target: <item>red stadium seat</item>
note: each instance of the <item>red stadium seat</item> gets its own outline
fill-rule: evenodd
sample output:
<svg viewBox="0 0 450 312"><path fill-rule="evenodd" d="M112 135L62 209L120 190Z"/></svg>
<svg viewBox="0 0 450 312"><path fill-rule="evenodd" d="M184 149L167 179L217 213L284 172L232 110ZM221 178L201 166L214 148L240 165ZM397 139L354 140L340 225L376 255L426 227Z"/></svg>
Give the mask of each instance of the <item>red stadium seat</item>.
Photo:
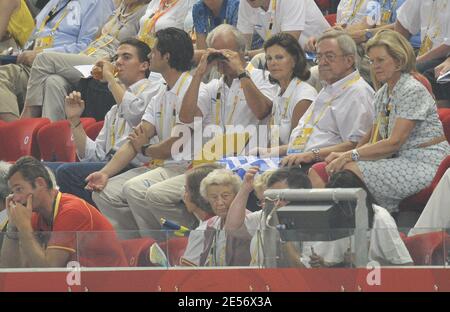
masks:
<svg viewBox="0 0 450 312"><path fill-rule="evenodd" d="M89 117L82 117L84 118L80 118L80 120L82 124L84 129L86 130L87 128L88 127L96 123L96 122L95 118Z"/></svg>
<svg viewBox="0 0 450 312"><path fill-rule="evenodd" d="M448 168L450 168L450 154L442 161L430 185L418 193L411 196L401 201L399 207L400 211L409 210L417 211L422 212L432 193L442 177Z"/></svg>
<svg viewBox="0 0 450 312"><path fill-rule="evenodd" d="M77 161L76 150L69 122L66 120L60 120L45 126L38 132L38 141L41 154L41 159L45 161L66 162L73 162ZM93 125L95 122L95 118L81 118L80 120L84 129L89 126Z"/></svg>
<svg viewBox="0 0 450 312"><path fill-rule="evenodd" d="M447 257L450 238L445 232L433 232L429 233L420 234L404 238L404 242L413 260L415 265L443 265Z"/></svg>
<svg viewBox="0 0 450 312"><path fill-rule="evenodd" d="M445 116L441 119L442 121L444 132L445 135L448 142L450 143L450 114Z"/></svg>
<svg viewBox="0 0 450 312"><path fill-rule="evenodd" d="M439 117L441 121L445 121L443 120L446 119L446 117L450 116L450 108L439 108L437 109Z"/></svg>
<svg viewBox="0 0 450 312"><path fill-rule="evenodd" d="M104 124L104 121L99 121L89 126L86 129L85 128L87 136L94 141L100 132Z"/></svg>
<svg viewBox="0 0 450 312"><path fill-rule="evenodd" d="M10 122L0 127L0 160L9 161L14 161L23 156L30 155L40 159L39 147L37 140L37 134L42 127L50 123L50 120L46 118L33 118L31 119L27 119Z"/></svg>
<svg viewBox="0 0 450 312"><path fill-rule="evenodd" d="M324 16L327 21L330 25L330 26L334 26L336 24L336 20L337 16L336 14L329 14Z"/></svg>
<svg viewBox="0 0 450 312"><path fill-rule="evenodd" d="M161 243L159 244L162 250L164 250L171 266L179 265L180 264L180 260L184 253L186 249L188 242L188 237L176 237L168 240L167 243Z"/></svg>
<svg viewBox="0 0 450 312"><path fill-rule="evenodd" d="M434 98L435 98L431 84L427 78L421 74L417 72L413 72L412 74L414 78L423 84L433 97Z"/></svg>
<svg viewBox="0 0 450 312"><path fill-rule="evenodd" d="M60 120L45 126L39 131L38 136L39 147L41 152L41 159L45 161L70 162L76 162L76 149L74 144L69 122L66 120Z"/></svg>
<svg viewBox="0 0 450 312"><path fill-rule="evenodd" d="M155 240L150 238L141 238L137 239L122 240L120 241L127 260L127 262L130 267L143 266L147 266L151 265L148 255L149 249L152 244L155 243Z"/></svg>

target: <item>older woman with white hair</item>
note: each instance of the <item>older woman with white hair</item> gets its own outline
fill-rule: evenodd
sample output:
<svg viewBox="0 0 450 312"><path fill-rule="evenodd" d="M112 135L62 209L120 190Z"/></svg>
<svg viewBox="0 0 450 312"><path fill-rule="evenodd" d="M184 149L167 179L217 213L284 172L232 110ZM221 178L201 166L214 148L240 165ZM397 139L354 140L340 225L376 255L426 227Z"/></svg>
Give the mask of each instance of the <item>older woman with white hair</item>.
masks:
<svg viewBox="0 0 450 312"><path fill-rule="evenodd" d="M212 209L216 216L213 217L201 223L195 231L203 231L204 235L198 235L199 239L195 241L190 240L181 261L181 265L200 266L237 266L248 265L250 262L250 253L249 251L250 239L239 239L227 236L223 229L229 208L239 190L241 183L240 178L231 171L226 169L216 169L210 173L202 181L200 187L200 193L203 198L208 201Z"/></svg>

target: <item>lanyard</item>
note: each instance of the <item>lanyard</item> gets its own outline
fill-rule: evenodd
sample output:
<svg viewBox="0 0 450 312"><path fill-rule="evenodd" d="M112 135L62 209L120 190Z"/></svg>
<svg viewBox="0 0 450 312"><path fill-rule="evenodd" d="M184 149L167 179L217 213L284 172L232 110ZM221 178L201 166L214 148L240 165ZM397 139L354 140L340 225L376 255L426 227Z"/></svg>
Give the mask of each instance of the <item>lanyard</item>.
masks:
<svg viewBox="0 0 450 312"><path fill-rule="evenodd" d="M154 32L154 30L156 23L159 19L160 18L168 12L176 5L179 0L175 0L171 3L167 4L167 0L160 0L160 5L158 9L154 14L150 15L148 20L145 23L144 28L143 26L144 34L142 35L149 35L149 34Z"/></svg>
<svg viewBox="0 0 450 312"><path fill-rule="evenodd" d="M284 104L284 111L282 115L280 120L285 119L286 117L289 105L292 99L293 95L295 91L296 90L294 89L291 94L286 100ZM300 85L302 81L301 80L297 80L295 89Z"/></svg>
<svg viewBox="0 0 450 312"><path fill-rule="evenodd" d="M347 24L352 21L360 10L362 6L366 0L360 0L358 3L358 0L355 0L355 2L351 1L348 4L345 10L346 12L349 11L350 7L353 5L352 13L351 13L346 22Z"/></svg>
<svg viewBox="0 0 450 312"><path fill-rule="evenodd" d="M71 1L69 0L62 8L57 11L56 10L59 4L59 3L54 7L44 20L41 25L39 29L38 33L41 33L44 29L47 24L56 16L63 10L64 10ZM55 24L51 31L52 33L57 30L61 23L68 13L68 12L66 9L63 15L62 13L62 16Z"/></svg>
<svg viewBox="0 0 450 312"><path fill-rule="evenodd" d="M220 17L220 13L222 13L222 10L225 9L225 16L221 24L227 24L227 15L226 17L227 9L227 0L224 0L222 4L222 7L219 13L219 17ZM211 10L210 9L211 13L208 17L208 27L207 31L208 33L212 31L212 29L216 27L217 26L212 27L212 19L213 14Z"/></svg>
<svg viewBox="0 0 450 312"><path fill-rule="evenodd" d="M381 124L384 118L385 128L385 133L387 138L388 129L389 125L389 119L390 113L392 110L391 100L391 96L390 95L387 102L384 106L385 108L384 112L384 116L383 117L383 112L380 112L378 116L376 125L375 130L370 140L371 143L374 144L378 141L378 137L380 136L380 132Z"/></svg>
<svg viewBox="0 0 450 312"><path fill-rule="evenodd" d="M114 119L111 125L110 135L111 147L112 150L115 146L116 140L116 135L115 130L116 124L119 118L118 116L119 114L119 110L117 107L116 113L114 117ZM146 82L142 84L142 85L135 94L135 96L139 96L146 88L148 86L148 82ZM125 119L124 119L118 133L118 138L120 138L123 134L125 129L126 121Z"/></svg>
<svg viewBox="0 0 450 312"><path fill-rule="evenodd" d="M311 124L311 128L314 128L317 124L323 117L325 113L331 105L334 100L339 97L342 93L339 93L327 101L326 100L325 105L322 109L318 117L314 120L312 126ZM359 74L357 74L354 78L347 82L343 87L341 91L344 91L354 84L361 78ZM311 119L314 112L315 104L316 103L311 104L314 105L312 108L310 113L305 120L304 125L304 127L306 127Z"/></svg>
<svg viewBox="0 0 450 312"><path fill-rule="evenodd" d="M164 106L163 108L164 101L161 101L160 106L160 118L159 125L161 137L161 141L163 137L164 123ZM189 72L185 72L181 78L180 77L181 80L176 92L177 98L183 86L186 82L189 76ZM176 114L176 110L174 106L173 108L172 119L171 123L172 125L171 127L173 128L175 124Z"/></svg>
<svg viewBox="0 0 450 312"><path fill-rule="evenodd" d="M226 109L226 102L223 106L223 114L222 111L222 95L221 97L222 92L222 90L224 94L225 87L224 85L225 83L223 78L222 85L223 86L219 88L216 95L216 125L221 125L221 123L220 116L221 114L224 118L225 117ZM224 128L227 124L231 124L232 119L234 115L240 96L240 91L242 88L240 84L238 92L237 93L234 98L231 112L229 113L227 119L226 117L227 122L226 125L222 125Z"/></svg>
<svg viewBox="0 0 450 312"><path fill-rule="evenodd" d="M89 46L86 50L80 53L85 55L90 56L100 49L104 48L106 46L110 45L114 40L118 39L120 32L127 22L127 19L124 17L127 6L123 6L122 8L117 10L116 14L113 16L112 20L114 21L109 30L106 31L106 33L100 36L92 43ZM99 46L95 46L97 43L107 36L111 35L112 31L117 25L118 28L111 38L106 42ZM135 7L127 16L131 16L138 10L142 7L142 4ZM125 21L122 21L121 17L125 18Z"/></svg>
<svg viewBox="0 0 450 312"><path fill-rule="evenodd" d="M270 21L268 29L266 33L266 38L264 39L268 40L272 35L272 32L274 24L276 12L277 0L272 0L271 13Z"/></svg>

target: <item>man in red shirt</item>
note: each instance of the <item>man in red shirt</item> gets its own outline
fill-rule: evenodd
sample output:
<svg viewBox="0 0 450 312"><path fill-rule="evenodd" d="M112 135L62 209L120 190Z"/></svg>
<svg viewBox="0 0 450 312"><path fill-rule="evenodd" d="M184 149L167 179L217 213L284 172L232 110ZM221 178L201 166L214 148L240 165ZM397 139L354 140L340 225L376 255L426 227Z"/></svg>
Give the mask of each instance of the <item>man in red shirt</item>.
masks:
<svg viewBox="0 0 450 312"><path fill-rule="evenodd" d="M100 212L83 200L72 195L60 193L54 186L46 169L40 161L28 156L20 159L10 168L7 179L12 193L6 200L8 219L7 229L0 256L0 263L2 267L65 267L69 261L78 261L81 266L99 267L114 266L126 266L125 256L111 224Z"/></svg>

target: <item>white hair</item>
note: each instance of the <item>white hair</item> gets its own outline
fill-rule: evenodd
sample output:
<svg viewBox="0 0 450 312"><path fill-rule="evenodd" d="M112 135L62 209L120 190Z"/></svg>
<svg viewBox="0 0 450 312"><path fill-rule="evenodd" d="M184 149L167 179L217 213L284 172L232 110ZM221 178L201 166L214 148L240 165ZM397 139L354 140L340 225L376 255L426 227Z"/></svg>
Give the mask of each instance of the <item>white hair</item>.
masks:
<svg viewBox="0 0 450 312"><path fill-rule="evenodd" d="M235 194L237 194L241 185L241 180L238 176L234 175L232 171L227 169L216 169L207 175L202 181L200 187L200 193L203 198L207 201L207 191L209 186L216 185L227 185L231 186Z"/></svg>

